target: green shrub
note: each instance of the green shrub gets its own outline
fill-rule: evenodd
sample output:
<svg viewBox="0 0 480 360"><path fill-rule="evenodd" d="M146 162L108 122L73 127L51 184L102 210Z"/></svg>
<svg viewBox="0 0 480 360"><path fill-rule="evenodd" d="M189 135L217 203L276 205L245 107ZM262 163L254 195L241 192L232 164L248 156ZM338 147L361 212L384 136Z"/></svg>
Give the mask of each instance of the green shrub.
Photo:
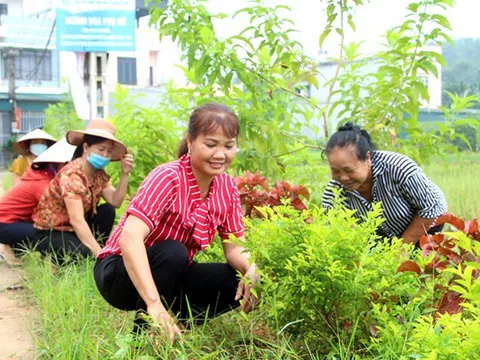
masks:
<svg viewBox="0 0 480 360"><path fill-rule="evenodd" d="M176 159L178 146L181 138L184 134L185 125L189 115L190 105L188 98L177 97L175 92L167 90L163 99L159 99L158 106L149 108L140 105L135 102L141 95L130 96L128 90L118 86L114 95L115 101L115 112L112 119L115 125L118 137L134 155L134 169L130 175L128 193L133 195L151 170L163 163L167 163ZM120 174L120 163L114 163L108 171L114 184L118 182Z"/></svg>
<svg viewBox="0 0 480 360"><path fill-rule="evenodd" d="M4 151L11 155L14 153L13 145L17 140L17 136L15 135L11 135L8 140L3 144L2 149Z"/></svg>
<svg viewBox="0 0 480 360"><path fill-rule="evenodd" d="M379 217L381 209L377 206L364 222L359 224L351 211L338 208L330 211L326 215L320 208L313 208L312 212L301 214L288 207L266 208L262 209L265 220L250 224L247 245L262 272L263 282L262 291L266 297L275 299L269 320L278 329L286 328L291 333L300 337L313 349L325 355L332 352L340 354L349 352L348 348L360 349L369 338L370 324L369 313L371 308L372 294L376 294L376 300L391 303L389 290L396 281L396 270L403 256L404 246L397 239L388 244L374 234L381 221ZM415 280L405 277L399 277L401 290L407 292L407 285L411 285ZM313 220L309 225L305 220L311 216Z"/></svg>
<svg viewBox="0 0 480 360"><path fill-rule="evenodd" d="M480 359L480 282L475 275L476 269L480 267L476 263L463 269L461 266L457 269L450 269L457 277L455 281L456 285L451 286L451 290L457 291L461 291L463 299L468 301L461 304L464 312L452 315L448 314L441 315L436 320L430 316L422 316L415 322L413 330L407 344L409 352L419 358L436 359Z"/></svg>
<svg viewBox="0 0 480 360"><path fill-rule="evenodd" d="M441 315L438 321L434 320L440 312L449 311L452 304L443 302L456 267L453 262L448 271L428 270L434 258L434 253L424 256L398 239L387 240L378 238L376 230L381 221L379 217L381 210L377 205L361 224L354 217L352 211L337 207L325 214L323 210L313 207L312 211L301 214L289 207L261 208L264 220L248 221L247 246L262 272L262 289L264 306L269 307L267 320L271 327L280 332L288 332L300 343L305 343L312 352L321 357L327 356L333 359L350 357L393 359L405 357L430 356L441 348L438 343L442 342L445 354L453 354L459 358L474 358L473 345L478 334L475 329L479 328L480 284L475 277L470 276L468 302L462 315ZM464 350L448 350L447 344L465 344ZM423 347L422 334L432 336L429 347ZM466 329L473 324L472 340ZM460 324L462 328L455 329L454 323Z"/></svg>

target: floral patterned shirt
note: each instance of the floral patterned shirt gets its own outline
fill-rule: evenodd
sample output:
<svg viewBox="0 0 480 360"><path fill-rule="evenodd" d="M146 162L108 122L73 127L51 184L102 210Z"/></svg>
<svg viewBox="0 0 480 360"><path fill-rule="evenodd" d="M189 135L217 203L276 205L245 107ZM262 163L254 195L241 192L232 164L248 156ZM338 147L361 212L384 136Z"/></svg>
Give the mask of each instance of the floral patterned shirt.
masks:
<svg viewBox="0 0 480 360"><path fill-rule="evenodd" d="M50 183L44 192L38 204L33 213L34 227L41 230L74 231L70 223L68 212L64 200L65 198L82 200L85 217L89 214L96 214L96 209L103 189L110 186L109 177L103 170L95 171L93 175L93 181L91 184L80 163L80 158L71 162L62 169Z"/></svg>

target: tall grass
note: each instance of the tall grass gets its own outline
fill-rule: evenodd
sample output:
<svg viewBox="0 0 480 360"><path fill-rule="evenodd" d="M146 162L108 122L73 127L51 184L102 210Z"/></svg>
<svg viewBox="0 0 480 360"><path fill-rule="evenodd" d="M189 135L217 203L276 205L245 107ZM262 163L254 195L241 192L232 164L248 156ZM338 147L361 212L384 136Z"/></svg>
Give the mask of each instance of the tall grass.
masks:
<svg viewBox="0 0 480 360"><path fill-rule="evenodd" d="M477 187L480 180L480 153L460 153L457 155L452 155L445 158L437 158L424 168L425 173L442 189L447 199L449 210L462 218L469 219L475 217L480 217L480 192Z"/></svg>
<svg viewBox="0 0 480 360"><path fill-rule="evenodd" d="M134 339L131 333L134 314L116 310L107 304L97 291L93 277L93 260L89 259L76 265L72 264L57 269L50 261L42 260L38 254L31 253L25 256L25 267L27 275L27 283L39 311L37 327L33 332L34 340L41 358L50 359L205 359L298 359L302 358L293 348L288 339L281 335L275 336L261 324L262 315L259 311L246 316L237 310L210 321L185 333L183 343L167 344L154 328L151 334Z"/></svg>

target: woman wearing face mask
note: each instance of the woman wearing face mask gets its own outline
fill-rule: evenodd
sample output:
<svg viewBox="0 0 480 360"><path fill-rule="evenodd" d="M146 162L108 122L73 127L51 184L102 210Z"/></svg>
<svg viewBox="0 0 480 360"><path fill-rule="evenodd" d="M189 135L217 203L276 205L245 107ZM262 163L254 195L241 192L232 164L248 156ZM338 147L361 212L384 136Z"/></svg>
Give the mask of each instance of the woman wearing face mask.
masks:
<svg viewBox="0 0 480 360"><path fill-rule="evenodd" d="M38 203L45 189L56 174L66 163L70 161L76 148L68 143L63 139L53 145L35 159L32 165L21 178L19 183L8 191L0 200L0 243L4 248L0 249L0 253L9 263L17 263L12 249L32 245L34 234L32 215L34 209Z"/></svg>
<svg viewBox="0 0 480 360"><path fill-rule="evenodd" d="M228 108L222 105L211 103L197 108L191 115L186 140L180 145L179 160L158 166L145 179L102 251L98 254L94 272L97 287L107 302L119 309L147 312L153 322L159 324L167 338L171 341L181 333L174 319L177 314L181 322L189 318L189 308L197 323L226 312L240 305L239 301L243 298L242 309L248 313L257 300L249 289L258 279L255 264L250 264L242 246L228 242L222 242L226 263L198 263L194 261L194 255L209 245L217 231L222 239L228 239L231 234L240 240L244 239L243 216L238 190L233 178L225 172L235 156L239 131L239 123L235 114ZM136 332L144 326L141 316L136 321ZM241 273L242 279L237 278L237 271Z"/></svg>
<svg viewBox="0 0 480 360"><path fill-rule="evenodd" d="M56 140L52 136L40 129L36 129L21 137L13 146L15 152L21 155L11 163L10 171L13 175L13 185L17 184L22 176L32 164L34 159L46 150L50 146L54 144Z"/></svg>
<svg viewBox="0 0 480 360"><path fill-rule="evenodd" d="M381 202L385 220L379 229L379 234L387 238L400 237L407 243L417 243L422 235L427 231L433 233L442 229L435 227L435 220L443 213L447 211L447 204L443 193L424 173L414 161L403 155L392 152L375 150L368 133L352 123L347 123L331 136L326 147L327 158L332 172L332 179L327 186L323 196L323 207L330 208L333 204L335 196L332 189L340 189L346 206L356 211L355 215L361 220L372 207L372 203Z"/></svg>
<svg viewBox="0 0 480 360"><path fill-rule="evenodd" d="M105 120L92 120L85 131L71 131L67 133L67 141L77 147L71 162L59 172L55 178L50 182L33 214L35 237L39 244L38 249L44 253L53 252L61 263L67 255L80 255L84 257L90 254L96 255L101 249L101 243L109 234L113 226L115 215L115 208L120 207L126 195L129 174L133 167L133 156L126 153L126 148L120 141L115 138L115 129L112 123ZM122 161L122 174L117 188L112 186L104 169L110 161ZM106 204L98 206L100 196L105 200Z"/></svg>

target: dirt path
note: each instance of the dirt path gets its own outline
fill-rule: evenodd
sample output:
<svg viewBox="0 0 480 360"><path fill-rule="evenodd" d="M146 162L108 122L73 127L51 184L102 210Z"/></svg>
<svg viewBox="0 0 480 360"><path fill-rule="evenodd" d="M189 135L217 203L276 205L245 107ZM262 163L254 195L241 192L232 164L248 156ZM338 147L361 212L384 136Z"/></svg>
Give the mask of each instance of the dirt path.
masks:
<svg viewBox="0 0 480 360"><path fill-rule="evenodd" d="M33 328L32 313L32 307L27 301L25 291L22 287L23 282L19 270L13 269L4 262L0 263L0 359L34 359L35 355L30 332Z"/></svg>
<svg viewBox="0 0 480 360"><path fill-rule="evenodd" d="M32 306L28 303L26 295L26 290L22 288L23 282L21 274L21 269L13 268L8 265L4 261L0 261L0 360L9 359L17 359L24 360L35 359L35 353L30 332L33 328L33 319ZM0 181L0 198L3 193L3 189Z"/></svg>

